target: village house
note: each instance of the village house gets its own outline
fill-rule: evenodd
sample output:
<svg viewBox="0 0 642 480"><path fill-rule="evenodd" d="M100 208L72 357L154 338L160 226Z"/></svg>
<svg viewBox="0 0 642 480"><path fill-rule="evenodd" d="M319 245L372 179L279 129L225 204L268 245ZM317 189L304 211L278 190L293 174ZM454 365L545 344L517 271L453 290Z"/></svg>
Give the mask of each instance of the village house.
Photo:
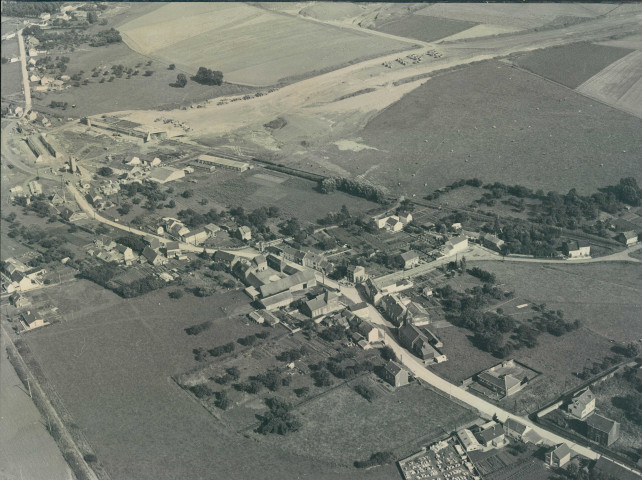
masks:
<svg viewBox="0 0 642 480"><path fill-rule="evenodd" d="M427 311L423 306L418 303L414 302L407 303L407 310L405 320L406 322L411 323L418 326L426 325L430 323L430 317Z"/></svg>
<svg viewBox="0 0 642 480"><path fill-rule="evenodd" d="M251 229L247 226L240 226L237 231L237 234L240 239L244 241L248 241L252 239Z"/></svg>
<svg viewBox="0 0 642 480"><path fill-rule="evenodd" d="M166 258L161 254L155 250L148 246L146 246L142 253L143 258L153 265L161 265L166 262Z"/></svg>
<svg viewBox="0 0 642 480"><path fill-rule="evenodd" d="M369 305L365 302L359 302L359 303L351 305L348 308L349 311L356 316L362 319L365 319L369 317Z"/></svg>
<svg viewBox="0 0 642 480"><path fill-rule="evenodd" d="M182 236L182 240L186 243L193 245L198 245L202 243L208 239L209 235L204 228L198 228L200 229L193 230Z"/></svg>
<svg viewBox="0 0 642 480"><path fill-rule="evenodd" d="M17 293L12 294L9 299L11 304L17 308L22 308L28 306L30 303L29 299L25 296L20 294L21 293L15 292Z"/></svg>
<svg viewBox="0 0 642 480"><path fill-rule="evenodd" d="M528 432L530 429L529 427L511 417L506 420L504 424L504 430L506 435L510 437L518 440L522 440L524 434Z"/></svg>
<svg viewBox="0 0 642 480"><path fill-rule="evenodd" d="M432 347L428 338L418 327L410 324L406 324L399 329L398 334L401 345L405 348L410 351L425 362L432 361L439 363L445 361L446 359L445 355L441 355L436 349Z"/></svg>
<svg viewBox="0 0 642 480"><path fill-rule="evenodd" d="M570 258L575 258L586 257L590 256L590 245L584 242L571 241L567 242L564 242L562 250L565 255Z"/></svg>
<svg viewBox="0 0 642 480"><path fill-rule="evenodd" d="M468 238L465 236L457 236L459 237L454 237L449 240L446 244L445 249L447 255L452 255L466 251L468 248Z"/></svg>
<svg viewBox="0 0 642 480"><path fill-rule="evenodd" d="M585 388L573 396L568 406L568 410L569 414L581 420L583 420L594 412L596 407L596 398L590 388Z"/></svg>
<svg viewBox="0 0 642 480"><path fill-rule="evenodd" d="M261 255L256 255L252 260L252 265L255 271L259 272L267 270L268 266L267 260L265 256Z"/></svg>
<svg viewBox="0 0 642 480"><path fill-rule="evenodd" d="M414 251L408 251L410 252L405 252L401 254L396 257L397 261L402 265L404 269L409 269L419 264L420 258L418 252Z"/></svg>
<svg viewBox="0 0 642 480"><path fill-rule="evenodd" d="M222 250L217 250L214 255L214 260L221 263L225 264L230 270L236 263L240 261L240 258L232 253L227 252Z"/></svg>
<svg viewBox="0 0 642 480"><path fill-rule="evenodd" d="M347 277L349 281L356 284L364 282L368 277L364 267L359 265L349 265L347 268Z"/></svg>
<svg viewBox="0 0 642 480"><path fill-rule="evenodd" d="M553 449L546 453L546 461L550 466L557 467L562 467L570 461L571 457L571 451L566 443L561 443L553 448Z"/></svg>
<svg viewBox="0 0 642 480"><path fill-rule="evenodd" d="M413 282L407 279L396 281L392 280L381 284L379 287L372 278L368 278L363 284L365 292L368 297L375 306L379 306L382 299L386 295L403 291L413 287Z"/></svg>
<svg viewBox="0 0 642 480"><path fill-rule="evenodd" d="M365 340L370 343L375 343L380 341L383 337L382 332L378 328L373 326L370 322L363 321L359 323L357 328L358 332L362 335Z"/></svg>
<svg viewBox="0 0 642 480"><path fill-rule="evenodd" d="M284 278L262 285L260 288L261 295L265 298L287 290L291 292L306 289L315 286L317 283L314 271L306 269Z"/></svg>
<svg viewBox="0 0 642 480"><path fill-rule="evenodd" d="M522 387L520 380L519 380L510 374L498 373L492 369L489 369L477 375L476 379L478 383L491 390L500 394L504 397L509 396L519 391Z"/></svg>
<svg viewBox="0 0 642 480"><path fill-rule="evenodd" d="M339 302L338 296L336 293L326 290L325 292L304 303L301 307L301 312L311 318L316 318L341 309L344 307Z"/></svg>
<svg viewBox="0 0 642 480"><path fill-rule="evenodd" d="M158 238L154 236L148 235L143 238L144 243L148 246L153 250L160 248L161 246L160 240Z"/></svg>
<svg viewBox="0 0 642 480"><path fill-rule="evenodd" d="M621 232L621 233L617 235L616 239L622 243L626 246L631 246L637 244L638 240L638 234L632 230L630 231Z"/></svg>
<svg viewBox="0 0 642 480"><path fill-rule="evenodd" d="M167 257L169 258L178 256L181 252L179 242L175 241L171 241L173 242L168 242L165 246L165 252Z"/></svg>
<svg viewBox="0 0 642 480"><path fill-rule="evenodd" d="M47 323L43 317L38 312L30 311L25 311L20 314L20 319L22 324L24 328L28 330L36 328L43 326Z"/></svg>
<svg viewBox="0 0 642 480"><path fill-rule="evenodd" d="M203 227L210 237L215 237L216 233L220 231L221 230L219 226L215 225L216 224L209 223Z"/></svg>
<svg viewBox="0 0 642 480"><path fill-rule="evenodd" d="M385 366L382 372L383 379L389 383L394 387L399 387L408 384L408 372L404 368L394 361L390 360Z"/></svg>
<svg viewBox="0 0 642 480"><path fill-rule="evenodd" d="M496 236L491 234L485 234L482 238L482 242L485 247L495 251L500 252L505 242Z"/></svg>
<svg viewBox="0 0 642 480"><path fill-rule="evenodd" d="M396 294L392 294L390 295L386 295L381 301L381 305L388 319L397 326L401 326L406 316L407 308L401 296Z"/></svg>
<svg viewBox="0 0 642 480"><path fill-rule="evenodd" d="M123 245L117 245L116 249L118 253L122 255L123 260L126 264L130 264L136 259L136 255L134 254L132 249Z"/></svg>
<svg viewBox="0 0 642 480"><path fill-rule="evenodd" d="M74 211L67 207L63 207L60 212L60 216L66 221L71 222L75 222L87 218L87 214L82 211Z"/></svg>
<svg viewBox="0 0 642 480"><path fill-rule="evenodd" d="M296 260L300 265L329 273L334 269L334 265L330 262L322 255L309 252L299 252L296 256Z"/></svg>
<svg viewBox="0 0 642 480"><path fill-rule="evenodd" d="M615 421L598 414L592 414L586 421L586 435L589 439L598 443L603 446L609 446L619 439L620 433L620 424Z"/></svg>
<svg viewBox="0 0 642 480"><path fill-rule="evenodd" d="M505 433L502 425L496 422L490 422L481 428L483 429L475 433L475 435L480 444L487 448L500 447L504 445L505 439Z"/></svg>

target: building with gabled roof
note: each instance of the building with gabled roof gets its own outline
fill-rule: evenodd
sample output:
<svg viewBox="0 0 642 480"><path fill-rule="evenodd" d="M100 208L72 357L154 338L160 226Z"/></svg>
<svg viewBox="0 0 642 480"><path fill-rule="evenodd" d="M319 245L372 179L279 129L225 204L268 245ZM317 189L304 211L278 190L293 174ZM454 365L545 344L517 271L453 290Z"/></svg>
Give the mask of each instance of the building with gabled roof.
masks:
<svg viewBox="0 0 642 480"><path fill-rule="evenodd" d="M240 261L240 258L234 254L221 250L217 250L214 255L214 261L224 263L227 267L232 268L236 263Z"/></svg>
<svg viewBox="0 0 642 480"><path fill-rule="evenodd" d="M288 290L269 296L264 297L260 299L260 303L264 309L269 311L273 310L290 305L294 300L294 298L289 290Z"/></svg>
<svg viewBox="0 0 642 480"><path fill-rule="evenodd" d="M504 424L504 430L506 434L510 437L520 440L522 440L524 434L528 432L530 428L517 420L511 417L509 417Z"/></svg>
<svg viewBox="0 0 642 480"><path fill-rule="evenodd" d="M355 315L360 318L364 319L369 317L370 311L369 304L365 302L359 302L359 303L348 306L348 310Z"/></svg>
<svg viewBox="0 0 642 480"><path fill-rule="evenodd" d="M308 288L317 285L316 277L313 271L306 269L284 278L271 282L260 287L261 294L264 298L287 290L291 292Z"/></svg>
<svg viewBox="0 0 642 480"><path fill-rule="evenodd" d="M480 444L488 448L497 447L503 445L505 438L505 433L502 425L494 421L492 425L476 433L475 435Z"/></svg>
<svg viewBox="0 0 642 480"><path fill-rule="evenodd" d="M502 247L504 246L505 242L496 236L492 234L485 234L482 238L483 245L488 248L498 252L501 252Z"/></svg>
<svg viewBox="0 0 642 480"><path fill-rule="evenodd" d="M473 433L468 429L459 429L456 434L464 448L465 452L477 451L482 449L482 447L477 439Z"/></svg>
<svg viewBox="0 0 642 480"><path fill-rule="evenodd" d="M325 292L304 303L301 307L301 312L311 318L315 318L341 309L344 307L339 303L339 299L337 294L328 290L325 291Z"/></svg>
<svg viewBox="0 0 642 480"><path fill-rule="evenodd" d="M381 301L381 305L388 319L397 326L400 326L403 322L406 316L407 309L401 297L396 294L391 294L383 297Z"/></svg>
<svg viewBox="0 0 642 480"><path fill-rule="evenodd" d="M554 467L562 467L570 461L571 457L571 451L566 443L561 443L555 447L546 454L546 460L548 464Z"/></svg>
<svg viewBox="0 0 642 480"><path fill-rule="evenodd" d="M184 170L180 169L176 169L171 167L154 167L150 172L148 178L150 180L158 183L163 184L183 178L185 174Z"/></svg>
<svg viewBox="0 0 642 480"><path fill-rule="evenodd" d="M632 230L623 232L617 235L616 239L622 243L626 246L636 245L638 241L638 233Z"/></svg>
<svg viewBox="0 0 642 480"><path fill-rule="evenodd" d="M421 359L425 361L439 361L440 357L444 358L436 349L432 347L429 340L426 336L417 326L410 324L405 324L399 329L398 334L401 345Z"/></svg>
<svg viewBox="0 0 642 480"><path fill-rule="evenodd" d="M358 332L362 335L364 339L370 343L374 343L380 341L382 338L382 333L379 329L369 322L365 321L361 321L357 328Z"/></svg>
<svg viewBox="0 0 642 480"><path fill-rule="evenodd" d="M598 414L592 414L586 421L586 425L587 429L586 434L587 438L596 442L603 446L609 446L619 439L620 433L620 424L615 421Z"/></svg>
<svg viewBox="0 0 642 480"><path fill-rule="evenodd" d="M399 387L408 384L408 373L401 365L391 360L383 367L382 374L383 379L389 383L394 387Z"/></svg>
<svg viewBox="0 0 642 480"><path fill-rule="evenodd" d="M166 258L158 252L147 245L143 250L142 255L150 264L155 265L160 265L166 263Z"/></svg>
<svg viewBox="0 0 642 480"><path fill-rule="evenodd" d="M347 268L347 277L349 281L356 284L365 281L368 277L364 267L359 265L349 265Z"/></svg>
<svg viewBox="0 0 642 480"><path fill-rule="evenodd" d="M590 246L587 242L569 241L563 243L563 252L567 257L572 258L577 258L586 257L590 256Z"/></svg>
<svg viewBox="0 0 642 480"><path fill-rule="evenodd" d="M247 241L251 240L252 236L252 235L250 227L246 226L240 226L237 231L237 233L238 237L242 240Z"/></svg>
<svg viewBox="0 0 642 480"><path fill-rule="evenodd" d="M20 314L20 319L22 324L24 328L29 330L43 326L47 324L47 323L42 315L35 311L25 311Z"/></svg>
<svg viewBox="0 0 642 480"><path fill-rule="evenodd" d="M399 254L396 258L402 264L404 269L409 269L419 264L420 260L419 252L414 251L410 251Z"/></svg>
<svg viewBox="0 0 642 480"><path fill-rule="evenodd" d="M596 398L592 391L588 387L576 393L572 398L568 406L568 413L581 420L583 420L594 412L596 407Z"/></svg>

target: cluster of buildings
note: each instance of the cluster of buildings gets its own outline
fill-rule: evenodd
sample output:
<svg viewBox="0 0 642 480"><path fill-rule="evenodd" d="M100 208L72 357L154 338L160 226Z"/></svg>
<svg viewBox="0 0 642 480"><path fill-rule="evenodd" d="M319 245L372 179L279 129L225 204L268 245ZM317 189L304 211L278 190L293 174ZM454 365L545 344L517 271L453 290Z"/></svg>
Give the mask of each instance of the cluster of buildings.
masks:
<svg viewBox="0 0 642 480"><path fill-rule="evenodd" d="M42 279L46 272L45 269L29 267L19 260L11 257L2 262L3 286L3 290L8 293L20 293L29 291L42 286Z"/></svg>
<svg viewBox="0 0 642 480"><path fill-rule="evenodd" d="M399 462L399 466L405 480L425 480L438 479L461 480L471 480L480 478L473 464L467 454L458 443L456 438L452 437L433 444L428 448L424 447L421 451Z"/></svg>
<svg viewBox="0 0 642 480"><path fill-rule="evenodd" d="M221 230L217 225L211 223L197 229L191 230L179 220L171 217L163 217L163 223L164 227L159 227L157 233L161 234L166 232L173 237L185 243L193 245L199 245L206 241L207 239L215 237L217 232Z"/></svg>
<svg viewBox="0 0 642 480"><path fill-rule="evenodd" d="M25 137L25 141L33 154L37 163L49 162L53 160L64 160L64 154L61 147L55 138L44 133L34 134Z"/></svg>
<svg viewBox="0 0 642 480"><path fill-rule="evenodd" d="M237 161L210 155L201 155L197 157L197 162L212 171L217 168L232 170L238 172L243 172L252 168L252 167L249 163Z"/></svg>
<svg viewBox="0 0 642 480"><path fill-rule="evenodd" d="M94 117L92 118L86 117L81 119L81 122L91 128L97 128L141 139L146 142L167 138L168 134L167 130L155 126L145 125L116 117L107 115L102 115L98 118Z"/></svg>
<svg viewBox="0 0 642 480"><path fill-rule="evenodd" d="M576 393L570 400L566 408L569 416L583 422L585 426L585 436L591 440L603 446L607 447L617 441L620 435L620 424L617 422L595 412L596 408L596 399L594 394L588 387Z"/></svg>
<svg viewBox="0 0 642 480"><path fill-rule="evenodd" d="M132 265L140 260L140 257L129 247L117 243L109 237L101 236L95 239L93 244L87 251L87 255L94 257L107 263L115 263L128 266Z"/></svg>
<svg viewBox="0 0 642 480"><path fill-rule="evenodd" d="M395 215L383 217L374 217L373 220L377 226L381 230L385 230L393 233L401 231L414 219L410 213L400 213L399 215Z"/></svg>
<svg viewBox="0 0 642 480"><path fill-rule="evenodd" d="M267 251L282 258L287 261L295 263L304 267L310 268L327 273L329 273L334 269L334 265L326 259L324 255L311 252L307 252L296 249L286 244L282 243L283 244L274 245L267 248Z"/></svg>

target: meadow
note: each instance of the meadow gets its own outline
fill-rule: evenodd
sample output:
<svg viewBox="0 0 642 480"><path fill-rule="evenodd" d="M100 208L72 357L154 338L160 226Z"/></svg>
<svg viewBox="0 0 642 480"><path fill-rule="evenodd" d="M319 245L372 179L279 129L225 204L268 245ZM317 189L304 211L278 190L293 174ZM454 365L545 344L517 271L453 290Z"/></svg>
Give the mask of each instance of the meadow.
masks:
<svg viewBox="0 0 642 480"><path fill-rule="evenodd" d="M241 292L231 292L206 298L198 298L186 295L179 301L169 300L166 291L158 291L136 299L125 300L89 282L79 281L73 284L49 289L66 321L30 334L25 338L39 363L78 427L87 437L100 461L113 478L138 480L171 478L194 479L209 477L237 479L260 478L294 479L304 477L319 479L388 479L394 467L363 472L310 456L302 456L275 450L271 441L257 442L230 431L169 378L197 365L192 355L192 348L211 344L215 346L254 332L259 328L233 318L247 311L249 299ZM186 335L183 328L211 319L214 327L196 337Z"/></svg>
<svg viewBox="0 0 642 480"><path fill-rule="evenodd" d="M500 182L563 192L573 188L583 193L593 193L596 187L617 183L621 177L632 176L642 180L639 164L642 153L639 119L615 110L534 75L511 68L502 62L488 61L437 76L429 80L372 118L362 130L356 133L361 143L378 149L358 152L340 151L332 145L324 150L330 161L369 181L406 194L424 195L460 179L475 176L486 182ZM556 172L550 176L542 172Z"/></svg>
<svg viewBox="0 0 642 480"><path fill-rule="evenodd" d="M233 83L253 85L271 85L291 79L337 68L362 59L409 48L411 44L348 29L326 25L264 10L258 6L241 4L170 4L126 23L120 29L127 44L137 51L164 61L174 63L179 67L193 73L201 66L223 71L225 80Z"/></svg>

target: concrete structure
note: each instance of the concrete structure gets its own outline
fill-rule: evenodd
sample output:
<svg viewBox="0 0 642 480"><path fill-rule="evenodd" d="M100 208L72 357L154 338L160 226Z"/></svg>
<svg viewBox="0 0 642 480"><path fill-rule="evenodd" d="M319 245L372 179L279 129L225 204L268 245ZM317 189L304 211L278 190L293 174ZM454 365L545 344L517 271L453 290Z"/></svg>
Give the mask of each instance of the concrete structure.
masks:
<svg viewBox="0 0 642 480"><path fill-rule="evenodd" d="M365 270L364 266L355 265L351 265L347 267L347 277L350 282L355 283L360 283L365 281L368 277Z"/></svg>
<svg viewBox="0 0 642 480"><path fill-rule="evenodd" d="M202 164L209 166L214 166L218 168L228 169L240 172L243 172L251 168L248 163L231 160L209 155L200 155L196 161Z"/></svg>
<svg viewBox="0 0 642 480"><path fill-rule="evenodd" d="M596 398L590 388L585 388L573 396L568 406L568 410L569 414L581 420L584 419L593 413L596 407Z"/></svg>
<svg viewBox="0 0 642 480"><path fill-rule="evenodd" d="M385 366L382 372L382 376L384 380L391 384L394 388L408 384L408 372L400 365L394 361L390 360Z"/></svg>
<svg viewBox="0 0 642 480"><path fill-rule="evenodd" d="M586 425L587 429L586 434L587 438L598 443L603 446L609 446L619 439L620 433L620 424L615 421L598 414L592 414L586 421Z"/></svg>
<svg viewBox="0 0 642 480"><path fill-rule="evenodd" d="M587 243L574 241L572 241L563 243L563 251L566 256L570 258L575 258L586 257L590 256L590 247Z"/></svg>
<svg viewBox="0 0 642 480"><path fill-rule="evenodd" d="M409 251L401 254L396 257L404 269L409 269L419 264L420 258L418 252L414 251Z"/></svg>
<svg viewBox="0 0 642 480"><path fill-rule="evenodd" d="M546 461L550 466L557 467L562 467L570 461L571 457L571 451L566 442L558 445L546 454Z"/></svg>
<svg viewBox="0 0 642 480"><path fill-rule="evenodd" d="M156 167L151 170L148 178L152 181L163 184L185 177L185 172L181 169L175 169L171 167Z"/></svg>

